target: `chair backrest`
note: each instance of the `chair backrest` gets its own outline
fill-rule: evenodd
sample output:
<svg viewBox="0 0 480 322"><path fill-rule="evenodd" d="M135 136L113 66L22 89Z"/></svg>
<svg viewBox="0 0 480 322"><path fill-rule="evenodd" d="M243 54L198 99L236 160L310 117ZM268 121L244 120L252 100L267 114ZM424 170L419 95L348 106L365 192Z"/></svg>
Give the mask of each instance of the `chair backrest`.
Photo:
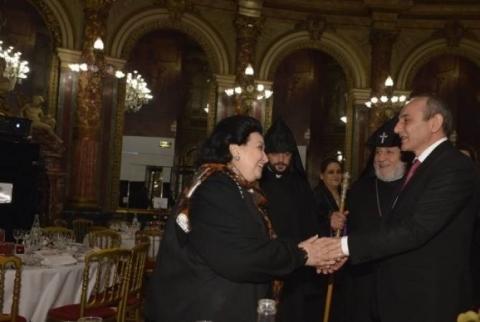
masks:
<svg viewBox="0 0 480 322"><path fill-rule="evenodd" d="M113 230L105 229L103 230L97 230L89 232L87 236L88 238L88 243L91 248L99 248L103 249L120 247L121 243L121 235Z"/></svg>
<svg viewBox="0 0 480 322"><path fill-rule="evenodd" d="M5 297L5 284L6 280L5 277L8 270L13 269L15 274L13 282L13 295L11 307L8 316L10 318L9 321L15 321L17 320L19 305L21 282L21 271L22 263L19 257L12 256L0 256L0 312L4 314L3 309Z"/></svg>
<svg viewBox="0 0 480 322"><path fill-rule="evenodd" d="M136 245L130 250L131 254L131 261L127 278L128 282L126 285L119 308L119 315L117 315L117 321L124 321L127 307L133 306L140 307L143 290L145 266L146 262L149 245L148 243L141 243ZM132 301L133 298L137 300Z"/></svg>
<svg viewBox="0 0 480 322"><path fill-rule="evenodd" d="M85 219L81 218L77 218L72 221L72 225L75 235L76 241L81 243L89 231L89 228L94 224L92 220Z"/></svg>
<svg viewBox="0 0 480 322"><path fill-rule="evenodd" d="M148 251L147 260L155 262L158 251L160 246L161 240L163 236L163 231L159 229L144 229L136 232L135 238L136 240L136 244L147 242L149 243L149 247Z"/></svg>
<svg viewBox="0 0 480 322"><path fill-rule="evenodd" d="M64 227L56 226L48 226L50 227L46 227L42 228L42 234L48 238L52 240L58 239L59 237L71 240L75 239L75 234L73 230Z"/></svg>
<svg viewBox="0 0 480 322"><path fill-rule="evenodd" d="M108 306L119 306L128 283L128 275L131 264L132 254L130 250L122 249L105 249L92 252L85 256L85 266L83 274L82 288L80 304L80 316L83 317L86 309ZM90 281L93 277L93 282Z"/></svg>

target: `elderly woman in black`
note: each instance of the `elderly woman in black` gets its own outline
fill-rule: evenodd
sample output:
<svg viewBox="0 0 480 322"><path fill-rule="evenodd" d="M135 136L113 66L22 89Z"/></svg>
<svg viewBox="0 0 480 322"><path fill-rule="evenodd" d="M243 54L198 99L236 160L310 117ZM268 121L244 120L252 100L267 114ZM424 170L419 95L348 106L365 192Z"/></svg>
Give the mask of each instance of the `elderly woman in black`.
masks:
<svg viewBox="0 0 480 322"><path fill-rule="evenodd" d="M246 116L232 116L220 121L200 151L200 166L191 184L179 201L176 212L167 223L164 239L159 252L155 271L150 282L150 292L147 297L146 314L151 321L174 322L193 322L199 320L210 320L216 322L254 322L256 318L256 308L258 299L271 295L271 283L274 278L287 274L303 265L333 265L332 261L327 261L318 240L314 237L299 244L289 240L276 238L264 209L265 199L254 183L260 178L266 159L261 125L256 119Z"/></svg>

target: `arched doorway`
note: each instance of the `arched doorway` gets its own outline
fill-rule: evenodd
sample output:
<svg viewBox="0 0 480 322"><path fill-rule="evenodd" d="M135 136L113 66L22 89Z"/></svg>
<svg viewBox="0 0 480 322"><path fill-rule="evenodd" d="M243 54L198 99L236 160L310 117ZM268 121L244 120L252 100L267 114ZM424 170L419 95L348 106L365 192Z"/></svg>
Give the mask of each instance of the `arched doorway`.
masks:
<svg viewBox="0 0 480 322"><path fill-rule="evenodd" d="M274 90L275 94L272 112L272 120L281 117L289 126L294 134L302 156L304 160L310 182L314 185L318 180L318 176L321 160L327 157L337 157L337 151L344 153L345 145L345 135L346 127L340 118L346 115L347 105L346 99L347 89L347 82L345 74L341 66L329 55L321 51L313 49L302 49L292 53L280 62L275 73L274 82Z"/></svg>
<svg viewBox="0 0 480 322"><path fill-rule="evenodd" d="M427 93L433 93L446 101L452 110L454 118L454 123L456 131L456 143L463 145L467 145L475 149L477 153L480 151L480 137L477 130L480 126L480 67L465 57L457 55L446 54L435 57L421 67L415 75L412 81L412 95Z"/></svg>
<svg viewBox="0 0 480 322"><path fill-rule="evenodd" d="M127 65L127 70L137 70L147 82L154 98L137 113L125 113L121 173L120 206L132 208L148 208L160 206L156 202L162 202L162 208L167 197L170 202L184 180L185 169L193 167L194 151L207 135L207 121L209 96L212 90L212 72L206 54L200 46L186 34L175 30L164 29L152 31L142 36L131 50Z"/></svg>

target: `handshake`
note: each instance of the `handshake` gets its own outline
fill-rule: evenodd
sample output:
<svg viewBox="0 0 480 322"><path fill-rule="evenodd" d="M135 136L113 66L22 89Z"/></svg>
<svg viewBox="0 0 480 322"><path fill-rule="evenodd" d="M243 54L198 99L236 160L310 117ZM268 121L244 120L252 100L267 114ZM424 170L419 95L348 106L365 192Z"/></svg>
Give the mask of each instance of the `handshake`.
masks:
<svg viewBox="0 0 480 322"><path fill-rule="evenodd" d="M298 244L298 247L306 251L308 257L305 265L316 267L317 273L329 274L334 272L341 268L348 258L342 251L341 242L340 238L335 237L329 238L319 238L318 236L314 236Z"/></svg>

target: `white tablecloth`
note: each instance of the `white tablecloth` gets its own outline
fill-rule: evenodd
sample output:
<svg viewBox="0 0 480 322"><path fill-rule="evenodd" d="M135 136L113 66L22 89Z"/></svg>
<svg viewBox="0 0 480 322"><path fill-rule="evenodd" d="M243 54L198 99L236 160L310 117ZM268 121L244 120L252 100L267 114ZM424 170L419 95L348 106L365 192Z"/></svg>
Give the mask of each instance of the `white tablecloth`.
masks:
<svg viewBox="0 0 480 322"><path fill-rule="evenodd" d="M23 266L19 308L19 314L34 322L42 322L46 321L48 311L52 308L80 302L82 277L84 262L73 265L53 267L45 267ZM6 272L5 281L5 297L4 308L6 312L10 311L13 289L14 273L13 269Z"/></svg>

